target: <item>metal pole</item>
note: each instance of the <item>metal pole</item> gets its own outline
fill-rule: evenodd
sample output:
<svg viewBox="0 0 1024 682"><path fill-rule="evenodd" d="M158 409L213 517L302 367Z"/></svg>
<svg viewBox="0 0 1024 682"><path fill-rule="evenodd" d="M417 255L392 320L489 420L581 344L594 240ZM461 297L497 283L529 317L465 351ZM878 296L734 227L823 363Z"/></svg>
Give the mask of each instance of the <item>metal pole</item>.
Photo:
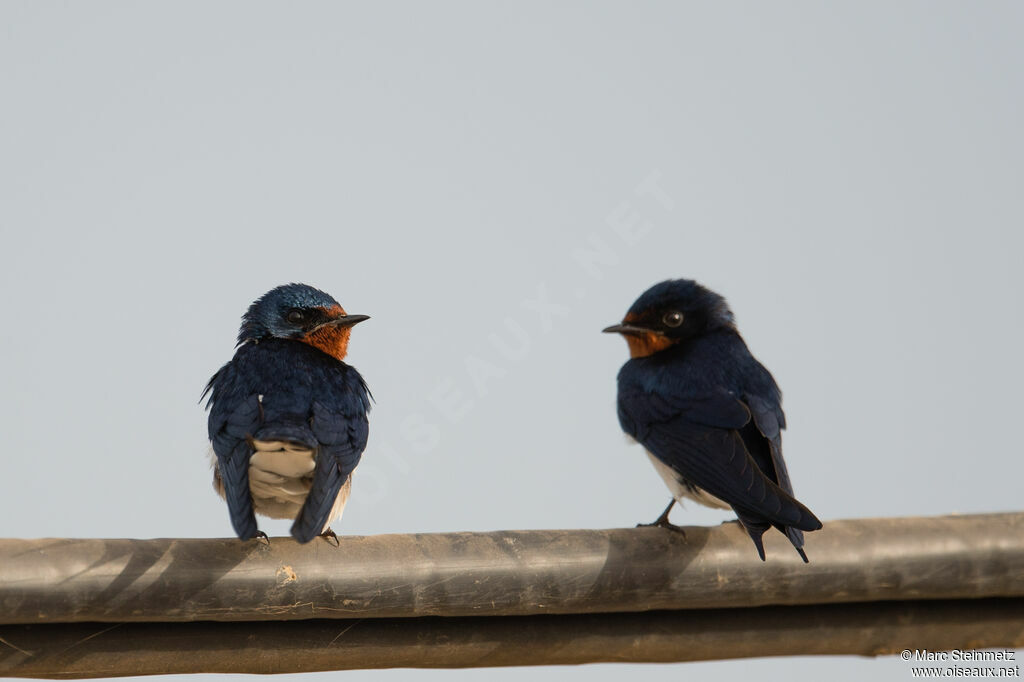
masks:
<svg viewBox="0 0 1024 682"><path fill-rule="evenodd" d="M0 623L249 621L324 618L381 618L438 616L508 616L626 612L899 600L1024 597L1024 513L945 517L830 521L822 531L808 534L807 549L812 562L805 566L778 532L765 535L769 560L763 564L737 524L686 528L687 537L658 528L603 530L555 530L342 537L339 548L320 540L302 546L283 538L245 542L232 539L160 540L0 540Z"/></svg>
<svg viewBox="0 0 1024 682"><path fill-rule="evenodd" d="M441 668L576 664L599 662L674 662L772 656L858 654L867 656L896 653L904 649L1009 648L1024 646L1024 599L995 599L694 610L552 616L321 620L278 622L77 624L0 626L0 676L66 679L177 673L280 673L400 667Z"/></svg>

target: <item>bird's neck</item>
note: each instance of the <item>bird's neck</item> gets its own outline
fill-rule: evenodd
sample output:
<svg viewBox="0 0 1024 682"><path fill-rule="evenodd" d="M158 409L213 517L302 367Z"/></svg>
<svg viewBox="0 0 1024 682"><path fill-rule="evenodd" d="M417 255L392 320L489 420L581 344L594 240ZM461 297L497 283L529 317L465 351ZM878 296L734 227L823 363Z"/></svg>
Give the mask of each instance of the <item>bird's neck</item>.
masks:
<svg viewBox="0 0 1024 682"><path fill-rule="evenodd" d="M301 341L341 361L346 357L351 330L347 328L338 328L330 325L326 325L301 338Z"/></svg>
<svg viewBox="0 0 1024 682"><path fill-rule="evenodd" d="M625 336L628 345L631 358L638 358L647 357L653 354L666 349L673 345L673 341L662 335L651 332L643 334L630 334Z"/></svg>

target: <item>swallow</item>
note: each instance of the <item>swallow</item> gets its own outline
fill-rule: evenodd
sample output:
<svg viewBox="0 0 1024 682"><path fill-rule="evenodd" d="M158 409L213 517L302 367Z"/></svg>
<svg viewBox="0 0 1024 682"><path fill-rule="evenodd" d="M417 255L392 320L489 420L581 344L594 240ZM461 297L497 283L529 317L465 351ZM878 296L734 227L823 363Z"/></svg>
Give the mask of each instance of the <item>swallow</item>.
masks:
<svg viewBox="0 0 1024 682"><path fill-rule="evenodd" d="M255 514L294 520L290 534L302 544L320 535L337 540L329 524L340 518L349 497L352 475L367 444L371 394L357 370L345 362L352 327L369 316L348 314L332 296L305 284L287 284L270 290L251 305L243 316L234 357L214 374L203 393L209 411L208 432L214 454L214 489L226 500L233 529L241 540L267 536L258 529Z"/></svg>
<svg viewBox="0 0 1024 682"><path fill-rule="evenodd" d="M631 356L618 373L617 412L622 430L642 445L674 497L653 525L681 530L667 521L673 505L687 498L712 508L733 509L764 561L763 534L773 526L786 536L806 563L803 533L823 527L813 513L795 498L782 453L781 432L786 424L781 404L781 392L769 371L753 357L734 324L734 317L724 298L689 279L664 281L651 287L634 302L621 323L602 330L624 336Z"/></svg>

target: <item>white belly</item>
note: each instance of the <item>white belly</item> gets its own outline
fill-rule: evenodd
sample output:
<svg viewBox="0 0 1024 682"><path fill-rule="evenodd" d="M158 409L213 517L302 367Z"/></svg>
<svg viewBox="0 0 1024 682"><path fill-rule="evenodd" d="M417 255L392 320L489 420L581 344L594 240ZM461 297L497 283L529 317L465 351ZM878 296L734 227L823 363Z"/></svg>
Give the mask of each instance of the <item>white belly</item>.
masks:
<svg viewBox="0 0 1024 682"><path fill-rule="evenodd" d="M673 497L676 501L682 503L684 499L689 499L707 507L725 509L731 509L731 505L712 495L696 487L688 487L680 480L680 476L674 470L648 451L646 452L654 467L665 483Z"/></svg>
<svg viewBox="0 0 1024 682"><path fill-rule="evenodd" d="M314 450L295 444L282 441L252 441L255 450L250 460L249 481L251 496L255 512L271 518L296 519L311 487L315 463ZM351 474L339 492L323 530L327 529L332 522L341 518L351 490ZM215 458L214 488L224 498L224 490Z"/></svg>

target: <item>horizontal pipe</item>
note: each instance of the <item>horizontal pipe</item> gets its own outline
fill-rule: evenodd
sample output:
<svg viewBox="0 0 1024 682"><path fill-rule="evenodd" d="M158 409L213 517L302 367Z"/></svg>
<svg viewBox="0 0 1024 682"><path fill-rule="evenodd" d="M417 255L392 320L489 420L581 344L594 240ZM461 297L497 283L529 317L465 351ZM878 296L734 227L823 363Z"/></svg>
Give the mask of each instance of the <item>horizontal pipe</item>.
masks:
<svg viewBox="0 0 1024 682"><path fill-rule="evenodd" d="M556 616L324 620L277 623L175 623L73 624L0 626L0 676L60 679L179 673L282 673L381 668L446 668L576 664L600 662L674 662L775 656L855 654L869 656L895 653L904 649L937 650L1024 647L1024 599L896 602ZM907 662L909 680L911 666L930 666L935 662ZM1013 666L1019 661L983 665Z"/></svg>
<svg viewBox="0 0 1024 682"><path fill-rule="evenodd" d="M72 539L0 540L0 623L244 621L326 618L371 618L604 613L875 601L1024 596L1024 513L985 515L830 521L822 531L806 534L810 564L803 564L783 536L773 531L765 536L769 559L762 564L746 534L734 522L715 527L687 527L685 536L663 529L551 530L342 537L337 547L322 539L302 546L286 538L244 542L233 539L83 540Z"/></svg>

